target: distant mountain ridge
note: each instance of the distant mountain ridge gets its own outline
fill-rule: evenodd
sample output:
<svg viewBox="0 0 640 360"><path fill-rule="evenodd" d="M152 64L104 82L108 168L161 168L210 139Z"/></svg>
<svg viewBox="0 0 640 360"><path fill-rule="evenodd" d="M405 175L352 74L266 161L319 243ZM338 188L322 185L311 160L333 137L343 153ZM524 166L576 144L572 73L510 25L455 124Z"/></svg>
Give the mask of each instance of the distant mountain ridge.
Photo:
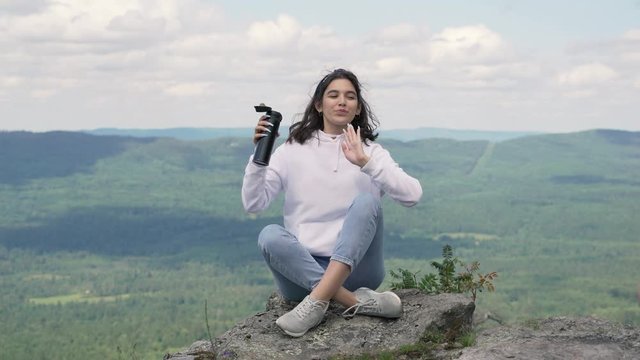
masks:
<svg viewBox="0 0 640 360"><path fill-rule="evenodd" d="M174 138L182 140L204 140L225 137L241 137L245 136L250 137L252 129L248 128L175 128L153 129L132 129L110 128L100 128L91 130L84 130L82 132L94 135L112 135L136 137L163 137Z"/></svg>
<svg viewBox="0 0 640 360"><path fill-rule="evenodd" d="M381 139L388 139L404 141L409 141L433 138L442 138L465 141L466 140L484 140L494 142L498 142L531 135L543 134L539 132L495 131L447 129L443 128L421 127L412 129L398 129L380 130L380 135ZM182 140L204 140L225 137L250 137L253 130L252 128L186 128L143 129L100 128L82 131L94 135L115 135L137 137L165 137L174 138ZM280 127L280 134L288 133L288 127Z"/></svg>

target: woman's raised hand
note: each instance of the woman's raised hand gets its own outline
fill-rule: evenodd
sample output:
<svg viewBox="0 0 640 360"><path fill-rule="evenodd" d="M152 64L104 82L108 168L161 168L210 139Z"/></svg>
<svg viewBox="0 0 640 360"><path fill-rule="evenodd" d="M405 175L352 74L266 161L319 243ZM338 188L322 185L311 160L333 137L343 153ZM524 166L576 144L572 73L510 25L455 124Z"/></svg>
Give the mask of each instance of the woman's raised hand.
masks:
<svg viewBox="0 0 640 360"><path fill-rule="evenodd" d="M342 142L341 146L346 158L352 163L360 167L362 167L369 161L369 157L364 152L359 127L356 132L351 124L348 124L346 129L343 130L345 136Z"/></svg>

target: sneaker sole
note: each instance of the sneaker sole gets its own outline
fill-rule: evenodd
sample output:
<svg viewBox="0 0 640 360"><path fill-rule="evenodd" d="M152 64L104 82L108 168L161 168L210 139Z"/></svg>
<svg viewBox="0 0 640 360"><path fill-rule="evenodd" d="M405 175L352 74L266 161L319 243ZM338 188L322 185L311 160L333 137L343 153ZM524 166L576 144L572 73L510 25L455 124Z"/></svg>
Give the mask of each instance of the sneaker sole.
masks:
<svg viewBox="0 0 640 360"><path fill-rule="evenodd" d="M276 320L276 325L285 333L290 336L293 337L298 338L296 337L301 337L309 330L298 333L292 332L285 329L281 327L279 323Z"/></svg>

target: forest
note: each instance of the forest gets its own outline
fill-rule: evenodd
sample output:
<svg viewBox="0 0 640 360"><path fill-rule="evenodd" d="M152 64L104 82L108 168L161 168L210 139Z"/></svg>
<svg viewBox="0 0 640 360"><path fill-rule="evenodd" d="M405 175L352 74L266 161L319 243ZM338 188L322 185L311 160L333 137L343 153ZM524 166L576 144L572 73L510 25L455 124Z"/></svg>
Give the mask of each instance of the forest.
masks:
<svg viewBox="0 0 640 360"><path fill-rule="evenodd" d="M281 223L281 198L261 215L251 216L243 212L240 197L243 170L253 149L250 139L230 137L200 140L87 134L74 132L0 132L0 348L4 357L19 359L159 359L207 336L203 304L208 303L208 319L213 337L262 308L274 287L269 272L263 264L256 243L257 232L268 223ZM554 315L600 317L640 327L639 271L640 258L640 132L593 130L566 134L538 134L498 141L434 138L403 141L380 137L380 141L404 170L420 180L425 194L420 204L408 209L385 199L385 254L387 271L401 267L421 274L430 271L429 262L440 257L443 244L451 244L464 262L480 261L482 271L497 271L496 292L479 294L478 307L512 323Z"/></svg>

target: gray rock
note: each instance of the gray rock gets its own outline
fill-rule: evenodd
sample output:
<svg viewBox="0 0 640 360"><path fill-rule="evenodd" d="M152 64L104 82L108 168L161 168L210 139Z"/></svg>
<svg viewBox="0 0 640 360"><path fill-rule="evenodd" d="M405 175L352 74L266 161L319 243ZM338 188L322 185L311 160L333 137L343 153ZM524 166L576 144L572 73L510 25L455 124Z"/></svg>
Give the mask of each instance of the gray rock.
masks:
<svg viewBox="0 0 640 360"><path fill-rule="evenodd" d="M577 359L640 359L640 329L622 325L600 319L556 317L545 319L528 321L526 325L516 326L502 325L479 332L474 346L462 349L455 337L470 327L475 306L468 297L458 294L425 295L416 290L398 290L398 295L403 299L404 311L402 318L393 320L359 316L347 321L339 316L343 308L332 305L323 323L300 338L291 338L281 332L274 322L281 315L293 308L295 304L287 303L277 296L273 296L267 301L266 311L248 318L214 340L214 349L209 341L198 341L182 352L164 357L173 360L241 359L324 359L336 355L348 355L375 354L383 351L394 350L403 345L414 344L424 340L424 335L435 331L444 337L442 343L433 345L425 354L397 355L398 359L480 360L489 359L530 359L534 360ZM491 316L479 316L483 319Z"/></svg>
<svg viewBox="0 0 640 360"><path fill-rule="evenodd" d="M577 318L555 317L542 320L530 321L527 326L512 327L507 325L486 330L478 334L476 345L465 349L456 357L460 360L509 359L543 359L547 360L556 359L600 359L604 360L625 359L640 359L640 329L621 325L595 318Z"/></svg>
<svg viewBox="0 0 640 360"><path fill-rule="evenodd" d="M275 324L275 320L283 314L293 308L294 304L287 303L277 296L272 296L267 303L266 311L248 318L214 340L214 349L208 341L198 341L184 351L173 355L166 355L165 359L177 360L220 359L326 359L330 356L339 355L355 355L396 349L400 346L417 343L427 331L437 331L445 336L453 336L471 327L473 313L475 306L471 299L461 294L426 295L414 289L396 291L403 301L403 316L399 319L386 319L363 316L357 316L349 320L343 319L340 315L343 309L338 306L331 306L323 322L300 338L292 338L283 333Z"/></svg>

